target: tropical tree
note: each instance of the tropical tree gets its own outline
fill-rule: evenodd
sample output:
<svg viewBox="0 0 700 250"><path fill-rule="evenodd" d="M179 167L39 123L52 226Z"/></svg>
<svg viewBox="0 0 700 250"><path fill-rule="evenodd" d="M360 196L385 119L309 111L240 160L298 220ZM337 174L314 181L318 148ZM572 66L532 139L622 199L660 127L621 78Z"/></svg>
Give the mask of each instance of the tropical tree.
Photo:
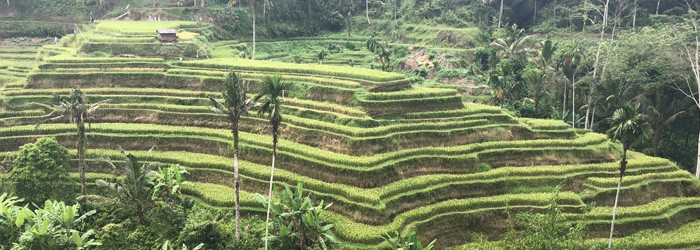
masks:
<svg viewBox="0 0 700 250"><path fill-rule="evenodd" d="M100 179L95 182L100 187L105 187L115 195L114 201L118 204L127 209L133 209L140 224L145 222L144 215L153 205L151 201L151 189L152 185L150 180L156 174L155 170L158 166L158 162L141 163L137 157L121 149L121 153L125 156L124 164L120 165L126 174L125 178L119 181L115 179L108 181ZM117 170L117 166L109 159L103 160Z"/></svg>
<svg viewBox="0 0 700 250"><path fill-rule="evenodd" d="M239 159L239 124L241 115L246 114L251 106L252 102L246 95L248 82L244 82L235 72L231 71L223 83L224 90L221 92L225 102L220 102L210 97L212 105L211 109L216 112L227 116L229 120L234 141L233 153L234 159L234 178L235 200L235 236L237 241L240 240L240 201L239 194L240 190L238 157Z"/></svg>
<svg viewBox="0 0 700 250"><path fill-rule="evenodd" d="M272 76L266 76L263 81L263 85L260 94L255 97L253 101L262 103L257 113L261 116L266 116L269 120L272 129L273 143L273 151L271 165L271 172L269 186L267 211L266 220L265 249L268 249L269 235L270 202L272 197L272 193L274 177L276 151L278 140L278 130L282 120L281 105L281 96L285 90L290 90L293 84L290 82L284 82L281 75L274 75Z"/></svg>
<svg viewBox="0 0 700 250"><path fill-rule="evenodd" d="M179 250L168 240L166 240L163 244L161 248L163 250ZM198 245L191 249L194 250L199 250L204 248L204 244L202 243L201 243ZM185 245L183 244L180 249L181 250L188 250L189 248Z"/></svg>
<svg viewBox="0 0 700 250"><path fill-rule="evenodd" d="M543 69L546 71L550 66L551 68L551 62L555 53L558 48L558 42L547 39L542 43L543 47L541 53L541 58L543 66Z"/></svg>
<svg viewBox="0 0 700 250"><path fill-rule="evenodd" d="M332 232L333 224L329 224L321 219L320 215L325 210L329 208L332 204L324 205L323 200L316 206L310 198L310 193L305 196L302 183L298 183L296 189L292 190L288 185L285 185L285 189L281 192L277 199L272 205L272 213L274 218L275 232L271 238L276 249L328 249L337 242ZM263 204L267 202L264 197L257 197Z"/></svg>
<svg viewBox="0 0 700 250"><path fill-rule="evenodd" d="M575 99L576 79L577 69L581 58L579 54L569 54L564 56L565 57L562 63L562 70L566 78L571 82L572 86L572 95L571 99L572 107L571 114L572 112L572 127L575 128L576 122L576 105ZM565 91L564 98L566 98L566 93Z"/></svg>
<svg viewBox="0 0 700 250"><path fill-rule="evenodd" d="M654 150L654 156L658 156L658 150L661 143L662 135L661 131L679 118L687 115L687 111L680 105L681 100L675 99L668 99L666 95L660 94L655 94L652 96L639 98L641 103L645 105L644 113L649 117L649 122L656 133L654 133L652 141Z"/></svg>
<svg viewBox="0 0 700 250"><path fill-rule="evenodd" d="M388 43L385 42L385 44L381 46L379 51L377 53L378 58L379 56L380 61L382 64L382 70L385 71L391 59L390 58L391 53L390 52L387 48L388 47Z"/></svg>
<svg viewBox="0 0 700 250"><path fill-rule="evenodd" d="M612 242L616 213L622 180L626 170L627 164L627 152L632 146L634 142L640 139L647 139L651 136L652 132L651 126L647 120L645 115L638 113L639 105L633 106L626 104L621 108L616 110L611 118L611 122L613 125L607 132L608 137L612 140L619 140L623 147L623 154L620 166L619 180L614 203L610 234L608 248L612 247Z"/></svg>
<svg viewBox="0 0 700 250"><path fill-rule="evenodd" d="M504 58L510 58L525 53L528 44L532 37L531 35L525 35L525 29L518 29L517 25L514 25L510 28L512 33L507 37L501 37L494 40L490 45L497 51L501 51Z"/></svg>
<svg viewBox="0 0 700 250"><path fill-rule="evenodd" d="M407 235L402 235L400 231L395 231L393 237L389 234L383 237L390 247L391 249L398 250L433 250L436 240L431 241L431 242L424 246L417 238L416 233L412 232Z"/></svg>
<svg viewBox="0 0 700 250"><path fill-rule="evenodd" d="M535 110L539 110L539 105L541 98L547 93L544 89L544 81L545 75L543 71L535 68L527 68L523 73L522 77L525 82L528 86L534 90L533 96L534 102Z"/></svg>
<svg viewBox="0 0 700 250"><path fill-rule="evenodd" d="M382 64L382 70L385 70L387 65L390 63L390 56L391 54L388 48L389 45L386 41L383 45L376 39L374 35L366 42L366 46L368 50L376 55L379 59Z"/></svg>
<svg viewBox="0 0 700 250"><path fill-rule="evenodd" d="M67 149L63 147L57 142L55 138L40 138L34 143L29 143L22 146L13 161L14 166L7 177L9 181L13 182L14 194L24 197L27 204L36 204L40 205L45 201L50 199L64 201L68 202L75 199L77 192L77 188L74 181L69 177L69 169L71 157Z"/></svg>
<svg viewBox="0 0 700 250"><path fill-rule="evenodd" d="M23 201L15 197L9 197L4 193L0 197L0 249L91 249L102 244L93 239L95 232L91 230L84 231L80 229L86 218L96 213L95 209L80 215L80 204L69 206L62 202L48 200L43 203L43 207L38 207L33 210L25 206L17 205Z"/></svg>
<svg viewBox="0 0 700 250"><path fill-rule="evenodd" d="M66 119L71 123L75 123L77 127L77 147L79 162L79 166L81 189L81 194L86 196L85 169L86 134L85 124L87 121L90 125L90 120L94 114L101 105L110 100L104 100L93 104L89 104L84 93L78 88L72 90L68 99L62 99L59 104L54 107L51 115L53 117L43 121L35 126L37 127L46 122Z"/></svg>
<svg viewBox="0 0 700 250"><path fill-rule="evenodd" d="M689 27L686 27L686 30L678 36L687 60L692 69L694 84L689 80L686 81L686 86L682 87L675 83L674 84L675 88L688 98L694 102L698 110L700 110L700 15L695 11L693 9L690 3L686 1L689 12L688 19ZM698 148L696 162L696 177L700 179L700 132L698 135Z"/></svg>
<svg viewBox="0 0 700 250"><path fill-rule="evenodd" d="M321 50L317 55L317 59L319 64L323 64L323 60L324 60L327 54L325 50Z"/></svg>

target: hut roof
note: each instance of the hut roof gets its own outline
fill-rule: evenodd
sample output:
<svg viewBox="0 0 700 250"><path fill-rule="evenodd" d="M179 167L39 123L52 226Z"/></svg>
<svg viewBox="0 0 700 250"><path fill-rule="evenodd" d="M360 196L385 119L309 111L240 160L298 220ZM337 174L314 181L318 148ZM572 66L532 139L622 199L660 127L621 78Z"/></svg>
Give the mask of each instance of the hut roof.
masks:
<svg viewBox="0 0 700 250"><path fill-rule="evenodd" d="M159 34L175 34L178 32L174 29L158 29L157 32Z"/></svg>

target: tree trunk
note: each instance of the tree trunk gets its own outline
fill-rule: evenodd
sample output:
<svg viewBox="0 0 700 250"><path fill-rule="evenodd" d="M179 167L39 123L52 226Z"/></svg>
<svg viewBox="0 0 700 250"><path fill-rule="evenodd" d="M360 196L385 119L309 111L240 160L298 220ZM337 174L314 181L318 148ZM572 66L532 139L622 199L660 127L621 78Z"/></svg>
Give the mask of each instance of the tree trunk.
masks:
<svg viewBox="0 0 700 250"><path fill-rule="evenodd" d="M234 143L234 179L235 201L235 237L236 241L240 241L240 204L239 193L240 189L239 174L239 164L238 160L239 150L239 135L238 126L237 122L233 124L233 131Z"/></svg>
<svg viewBox="0 0 700 250"><path fill-rule="evenodd" d="M567 103L568 85L565 81L564 85L563 100L562 113L562 117L564 117L566 107Z"/></svg>
<svg viewBox="0 0 700 250"><path fill-rule="evenodd" d="M699 178L700 178L700 134L699 132L698 141L698 151L696 165L696 177Z"/></svg>
<svg viewBox="0 0 700 250"><path fill-rule="evenodd" d="M200 7L203 8L205 7L205 0L200 0Z"/></svg>
<svg viewBox="0 0 700 250"><path fill-rule="evenodd" d="M582 1L583 6L582 11L583 9L582 20L582 32L585 32L586 25L587 21L587 17L588 13L586 9L586 1L588 0L583 0L585 1Z"/></svg>
<svg viewBox="0 0 700 250"><path fill-rule="evenodd" d="M553 14L554 26L556 29L557 25L557 4L558 0L554 0L553 7Z"/></svg>
<svg viewBox="0 0 700 250"><path fill-rule="evenodd" d="M534 7L533 22L534 23L536 22L537 12L537 0L534 0Z"/></svg>
<svg viewBox="0 0 700 250"><path fill-rule="evenodd" d="M371 22L370 23L369 13L369 0L366 0L366 17L369 25Z"/></svg>
<svg viewBox="0 0 700 250"><path fill-rule="evenodd" d="M77 147L79 162L80 181L81 185L81 195L86 195L85 169L85 141L86 139L84 122L80 121L77 123L78 129L78 138Z"/></svg>
<svg viewBox="0 0 700 250"><path fill-rule="evenodd" d="M572 106L572 128L575 128L575 112L576 114L575 107L575 73L572 77L572 96L571 100Z"/></svg>
<svg viewBox="0 0 700 250"><path fill-rule="evenodd" d="M607 27L608 21L609 1L611 0L606 0L604 7L603 16L603 21L600 34L599 41L594 64L593 68L593 81L591 81L589 94L588 99L588 105L586 111L586 129L590 129L589 123L590 107L592 103L592 98L595 92L594 84L596 82L601 53L602 47L602 43L605 37L605 31Z"/></svg>
<svg viewBox="0 0 700 250"><path fill-rule="evenodd" d="M251 4L250 5L252 11L253 25L253 46L251 58L253 60L255 60L256 46L256 17L255 4L255 0L249 0Z"/></svg>
<svg viewBox="0 0 700 250"><path fill-rule="evenodd" d="M299 219L300 231L300 249L306 249L306 235L305 228L303 220L303 217Z"/></svg>
<svg viewBox="0 0 700 250"><path fill-rule="evenodd" d="M657 0L656 11L656 15L660 14L659 13L660 1L662 0Z"/></svg>
<svg viewBox="0 0 700 250"><path fill-rule="evenodd" d="M277 139L277 131L278 125L273 124L273 152L271 168L270 185L269 184L268 200L267 211L266 222L265 245L265 249L267 250L268 249L269 237L269 227L270 221L269 223L270 215L271 203L273 187L274 175L275 165L276 149L278 137Z"/></svg>
<svg viewBox="0 0 700 250"><path fill-rule="evenodd" d="M590 127L589 129L593 130L595 120L596 108L598 107L594 106L593 109L591 117L591 122Z"/></svg>
<svg viewBox="0 0 700 250"><path fill-rule="evenodd" d="M400 0L393 0L393 18L395 22L397 19L397 9L398 1Z"/></svg>
<svg viewBox="0 0 700 250"><path fill-rule="evenodd" d="M638 7L638 1L636 0L634 1L633 18L632 23L634 29L636 26L636 22Z"/></svg>
<svg viewBox="0 0 700 250"><path fill-rule="evenodd" d="M620 164L621 165L620 174L618 185L615 198L613 213L612 217L610 234L609 239L609 244L608 248L612 248L612 241L614 230L614 226L615 222L616 214L621 186L623 175L624 177L624 171L626 168L627 163L626 159L627 153L627 148L624 148L623 158Z"/></svg>
<svg viewBox="0 0 700 250"><path fill-rule="evenodd" d="M498 28L500 28L501 27L502 19L503 12L504 2L503 0L500 1L499 15L498 24Z"/></svg>

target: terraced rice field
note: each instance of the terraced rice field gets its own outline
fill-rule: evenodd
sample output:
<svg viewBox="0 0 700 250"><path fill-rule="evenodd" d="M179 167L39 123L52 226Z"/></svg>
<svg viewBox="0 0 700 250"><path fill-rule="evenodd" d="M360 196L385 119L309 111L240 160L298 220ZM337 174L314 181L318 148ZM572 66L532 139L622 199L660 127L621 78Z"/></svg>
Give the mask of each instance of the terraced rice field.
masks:
<svg viewBox="0 0 700 250"><path fill-rule="evenodd" d="M394 230L416 230L422 240L438 239L438 247L457 246L472 241L473 232L496 244L506 229L507 214L515 212L542 212L556 187L562 188L559 202L570 221L587 221L592 242L606 236L615 188L620 147L610 142L604 135L573 130L561 121L513 118L497 107L464 102L455 90L413 86L403 75L344 66L314 65L226 58L199 60L167 61L160 58L82 57L73 49L46 46L27 48L0 49L0 67L3 109L0 113L0 155L12 155L22 145L45 136L53 136L69 148L74 148L74 125L57 123L34 127L36 123L48 117L52 103L78 85L91 101L112 100L98 112L88 133L89 179L96 180L115 171L97 160L102 157L118 158L117 144L147 161L178 164L188 167L193 185L185 188L186 194L208 206L229 209L233 206L231 136L226 118L210 111L208 98L220 98L219 87L227 70L232 69L251 82L250 91L255 94L262 76L282 73L283 79L297 84L284 100L276 185L303 183L316 199L334 203L324 218L335 224L335 232L346 248L368 249L382 243L382 236ZM655 248L659 246L699 247L698 237L694 237L700 215L700 182L668 160L631 152L627 178L623 181L616 236L624 237L646 229L662 229L666 238L639 242L640 248ZM252 197L253 193L266 193L272 140L266 120L252 115L244 117L241 126L241 153L242 203L247 214L259 214L264 210ZM52 57L43 58L36 67L30 59L42 55L42 51L52 51ZM583 206L595 202L598 207L584 214ZM153 145L158 149L154 153L147 152Z"/></svg>

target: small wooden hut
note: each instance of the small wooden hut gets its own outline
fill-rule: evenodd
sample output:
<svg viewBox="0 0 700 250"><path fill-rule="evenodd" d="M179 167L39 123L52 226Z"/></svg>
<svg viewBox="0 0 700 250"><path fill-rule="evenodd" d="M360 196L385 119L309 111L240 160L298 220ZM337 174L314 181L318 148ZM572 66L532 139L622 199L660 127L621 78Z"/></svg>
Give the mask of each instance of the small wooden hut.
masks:
<svg viewBox="0 0 700 250"><path fill-rule="evenodd" d="M177 41L177 31L174 29L158 29L157 32L158 36L158 40L161 42L168 43L172 43Z"/></svg>

